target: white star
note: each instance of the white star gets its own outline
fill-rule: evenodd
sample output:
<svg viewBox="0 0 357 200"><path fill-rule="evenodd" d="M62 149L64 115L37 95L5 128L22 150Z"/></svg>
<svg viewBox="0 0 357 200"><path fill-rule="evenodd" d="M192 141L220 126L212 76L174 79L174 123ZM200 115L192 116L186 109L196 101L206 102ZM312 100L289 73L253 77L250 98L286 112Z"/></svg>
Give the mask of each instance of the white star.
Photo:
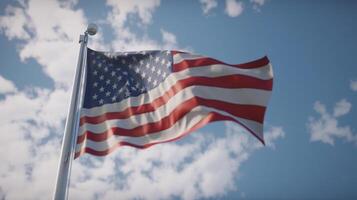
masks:
<svg viewBox="0 0 357 200"><path fill-rule="evenodd" d="M146 69L147 67L149 70L150 64L148 62L146 65Z"/></svg>
<svg viewBox="0 0 357 200"><path fill-rule="evenodd" d="M107 72L108 71L108 67L106 67L103 69Z"/></svg>
<svg viewBox="0 0 357 200"><path fill-rule="evenodd" d="M153 85L156 86L157 82L157 80L154 80Z"/></svg>
<svg viewBox="0 0 357 200"><path fill-rule="evenodd" d="M153 78L149 77L148 76L148 80L147 78L148 82L151 82L151 79Z"/></svg>
<svg viewBox="0 0 357 200"><path fill-rule="evenodd" d="M155 60L156 63L160 62L159 61L159 57L156 57Z"/></svg>
<svg viewBox="0 0 357 200"><path fill-rule="evenodd" d="M95 75L99 74L97 73L99 72L95 70L93 73Z"/></svg>
<svg viewBox="0 0 357 200"><path fill-rule="evenodd" d="M144 70L141 75L142 75L143 78L147 77L146 76L146 72Z"/></svg>
<svg viewBox="0 0 357 200"><path fill-rule="evenodd" d="M117 89L117 84L115 84L117 83L113 84L112 88L115 89Z"/></svg>
<svg viewBox="0 0 357 200"><path fill-rule="evenodd" d="M167 50L166 53L168 56L170 53L170 51Z"/></svg>
<svg viewBox="0 0 357 200"><path fill-rule="evenodd" d="M151 71L154 72L155 71L155 67L153 66L152 65Z"/></svg>
<svg viewBox="0 0 357 200"><path fill-rule="evenodd" d="M170 68L171 67L171 63L169 62L166 64L167 68Z"/></svg>
<svg viewBox="0 0 357 200"><path fill-rule="evenodd" d="M153 58L153 57L150 53L149 59L152 60Z"/></svg>
<svg viewBox="0 0 357 200"><path fill-rule="evenodd" d="M130 93L127 89L125 92L125 96L129 96L130 94Z"/></svg>
<svg viewBox="0 0 357 200"><path fill-rule="evenodd" d="M107 93L106 91L106 96L110 96L111 92L109 90Z"/></svg>
<svg viewBox="0 0 357 200"><path fill-rule="evenodd" d="M98 83L96 82L94 82L93 86L96 87L98 86Z"/></svg>
<svg viewBox="0 0 357 200"><path fill-rule="evenodd" d="M137 61L136 57L133 56L132 59L135 63Z"/></svg>
<svg viewBox="0 0 357 200"><path fill-rule="evenodd" d="M114 52L107 52L103 54L106 56L106 57L115 59L116 57L116 53Z"/></svg>
<svg viewBox="0 0 357 200"><path fill-rule="evenodd" d="M157 74L160 75L161 75L161 69L158 69Z"/></svg>
<svg viewBox="0 0 357 200"><path fill-rule="evenodd" d="M115 102L117 98L117 96L113 96L112 99L113 102Z"/></svg>
<svg viewBox="0 0 357 200"><path fill-rule="evenodd" d="M102 100L101 98L99 101L99 104L103 104L104 102L103 98Z"/></svg>
<svg viewBox="0 0 357 200"><path fill-rule="evenodd" d="M104 92L104 88L102 86L99 90L100 92Z"/></svg>
<svg viewBox="0 0 357 200"><path fill-rule="evenodd" d="M121 61L122 64L125 64L126 62L123 58Z"/></svg>
<svg viewBox="0 0 357 200"><path fill-rule="evenodd" d="M162 75L164 77L166 77L167 74L165 70Z"/></svg>
<svg viewBox="0 0 357 200"><path fill-rule="evenodd" d="M111 73L112 76L115 76L116 74L115 70L114 72L113 70Z"/></svg>
<svg viewBox="0 0 357 200"><path fill-rule="evenodd" d="M100 77L100 80L103 80L104 78L104 76L102 74Z"/></svg>
<svg viewBox="0 0 357 200"><path fill-rule="evenodd" d="M96 100L98 96L95 94L91 97L95 100Z"/></svg>
<svg viewBox="0 0 357 200"><path fill-rule="evenodd" d="M100 69L102 67L102 63L98 63L97 67L98 66Z"/></svg>
<svg viewBox="0 0 357 200"><path fill-rule="evenodd" d="M140 60L140 65L143 65L144 63L144 61L142 60Z"/></svg>
<svg viewBox="0 0 357 200"><path fill-rule="evenodd" d="M135 71L137 73L139 73L140 69L139 71L139 68L136 68Z"/></svg>
<svg viewBox="0 0 357 200"><path fill-rule="evenodd" d="M118 81L122 80L122 77L120 76L118 76Z"/></svg>
<svg viewBox="0 0 357 200"><path fill-rule="evenodd" d="M163 59L162 58L161 64L164 65L165 64L165 60Z"/></svg>
<svg viewBox="0 0 357 200"><path fill-rule="evenodd" d="M106 84L110 84L110 80L108 79L106 82Z"/></svg>

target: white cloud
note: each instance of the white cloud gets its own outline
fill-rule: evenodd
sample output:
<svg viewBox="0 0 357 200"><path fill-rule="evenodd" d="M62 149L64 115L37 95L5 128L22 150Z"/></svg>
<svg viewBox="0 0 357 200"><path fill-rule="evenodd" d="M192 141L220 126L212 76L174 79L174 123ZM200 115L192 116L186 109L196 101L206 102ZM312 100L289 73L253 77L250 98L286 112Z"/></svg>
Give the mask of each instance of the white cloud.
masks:
<svg viewBox="0 0 357 200"><path fill-rule="evenodd" d="M357 91L357 80L351 80L350 82L350 86L351 90L356 91Z"/></svg>
<svg viewBox="0 0 357 200"><path fill-rule="evenodd" d="M345 141L352 142L357 144L357 138L356 134L353 134L351 128L348 126L339 126L338 118L343 115L347 114L351 108L351 104L344 99L339 101L334 108L334 112L332 116L326 109L325 105L319 102L315 102L314 109L320 116L319 118L310 117L307 126L311 136L310 139L312 141L320 141L327 144L334 145L336 138L344 139Z"/></svg>
<svg viewBox="0 0 357 200"><path fill-rule="evenodd" d="M204 14L208 14L210 11L216 7L217 7L218 4L216 0L200 0L200 1L202 8Z"/></svg>
<svg viewBox="0 0 357 200"><path fill-rule="evenodd" d="M162 41L154 40L147 35L146 30L147 26L152 22L153 14L156 9L160 4L160 0L136 1L131 1L129 2L124 0L120 1L112 0L107 0L106 3L110 7L110 11L107 17L107 22L112 28L114 32L114 38L111 44L111 49L122 51L152 50L153 49L177 49L178 47L176 37L173 33L168 32L167 30L161 29ZM141 31L140 33L132 31L131 27L129 26L134 19L135 23Z"/></svg>
<svg viewBox="0 0 357 200"><path fill-rule="evenodd" d="M7 6L5 10L5 16L1 16L0 19L0 30L4 32L6 36L10 39L27 39L31 38L29 33L26 29L28 28L27 21L28 23L28 18L22 8L10 6Z"/></svg>
<svg viewBox="0 0 357 200"><path fill-rule="evenodd" d="M47 89L29 89L25 91L18 91L14 93L5 95L4 99L0 101L0 132L3 133L0 142L0 156L2 163L0 166L0 188L6 199L47 199L51 196L56 173L60 144L60 136L63 130L63 119L65 114L62 109L67 106L68 96L63 90L57 89L52 92Z"/></svg>
<svg viewBox="0 0 357 200"><path fill-rule="evenodd" d="M242 13L244 9L244 5L243 1L237 0L226 0L225 5L225 12L228 16L232 17L236 17L242 14ZM202 10L205 15L209 14L210 11L218 6L217 0L198 0L200 1ZM266 0L250 0L249 2L245 2L248 4L249 3L252 5L253 9L259 12L261 8L266 2Z"/></svg>
<svg viewBox="0 0 357 200"><path fill-rule="evenodd" d="M336 104L334 108L334 117L339 117L341 116L349 113L351 109L352 105L352 104L345 99L343 99L336 103Z"/></svg>
<svg viewBox="0 0 357 200"><path fill-rule="evenodd" d="M19 92L12 82L0 77L0 83L1 93L5 93L4 98L0 100L0 132L3 133L0 142L0 157L2 161L0 168L0 190L5 199L49 199L52 195L56 173L61 137L69 99L68 89L71 82L76 65L79 46L78 41L78 36L84 29L86 20L82 11L73 8L75 1L50 1L31 0L20 2L19 6L7 6L5 14L0 17L0 30L9 39L19 39L21 42L18 48L20 58L24 61L28 59L34 59L42 66L44 71L55 83L55 89L51 90L47 89L30 87Z"/></svg>
<svg viewBox="0 0 357 200"><path fill-rule="evenodd" d="M141 28L151 23L152 19L152 15L155 10L160 4L160 0L156 0L140 1L136 0L132 1L118 0L120 1L114 0L107 0L106 3L111 9L107 16L107 20L111 27L112 27L117 41L115 42L114 47L116 49L123 50L127 50L125 46L131 46L127 43L138 43L137 41L140 40L136 34L132 32L128 26L130 20L129 16L137 16L136 21L134 17L136 23ZM150 38L143 38L139 43L140 43ZM147 44L153 43L155 42L149 39ZM143 46L147 46L146 44Z"/></svg>
<svg viewBox="0 0 357 200"><path fill-rule="evenodd" d="M164 30L165 29L161 29L161 32L163 40L163 48L166 49L172 49L176 47L177 47L177 43L176 36L174 34Z"/></svg>
<svg viewBox="0 0 357 200"><path fill-rule="evenodd" d="M250 0L250 2L252 2L254 4L261 6L263 6L266 0Z"/></svg>
<svg viewBox="0 0 357 200"><path fill-rule="evenodd" d="M127 21L130 14L137 14L141 23L145 24L149 24L150 23L152 19L152 15L154 11L160 4L160 0L149 0L145 1L135 0L130 1L120 0L107 0L106 2L108 6L112 7L112 13L108 15L108 19L111 23L111 24L121 28L124 27L125 23Z"/></svg>
<svg viewBox="0 0 357 200"><path fill-rule="evenodd" d="M9 39L15 38L20 39L24 42L20 47L19 50L22 61L33 58L43 67L46 74L58 84L68 87L70 85L76 65L79 45L78 44L78 37L83 31L86 24L86 20L82 11L73 9L73 1L63 1L60 2L53 0L46 1L36 0L23 1L22 6L15 7L13 6L7 6L5 15L0 17L1 28Z"/></svg>
<svg viewBox="0 0 357 200"><path fill-rule="evenodd" d="M256 11L260 11L260 7L261 7L265 4L266 0L250 0L250 1L253 5L253 9L258 10Z"/></svg>
<svg viewBox="0 0 357 200"><path fill-rule="evenodd" d="M203 133L197 132L192 135L181 144L175 143L170 143L158 145L145 150L138 150L131 148L122 148L102 159L98 159L94 157L86 156L81 157L79 161L75 161L72 180L73 183L70 192L70 198L76 199L84 197L91 200L96 196L100 195L101 199L112 199L119 196L124 199L171 199L175 197L183 199L215 198L220 197L237 188L236 181L240 166L247 160L252 153L263 147L254 137L245 131L238 125L231 123L226 123L226 130L224 135L216 136L208 132ZM276 140L284 136L284 131L279 127L271 127L266 133L266 141L268 147L273 147ZM82 191L86 191L84 195Z"/></svg>
<svg viewBox="0 0 357 200"><path fill-rule="evenodd" d="M272 126L274 127L270 127L270 128L265 134L265 140L266 146L270 147L274 149L275 149L275 140L280 139L278 138L283 138L285 137L285 133L282 127L278 126Z"/></svg>
<svg viewBox="0 0 357 200"><path fill-rule="evenodd" d="M232 17L236 17L240 15L243 11L243 2L239 1L238 3L236 0L226 0L226 6L225 11L228 16Z"/></svg>
<svg viewBox="0 0 357 200"><path fill-rule="evenodd" d="M15 87L14 83L9 80L5 79L4 77L0 75L0 94L4 94L16 92L17 90L16 85Z"/></svg>

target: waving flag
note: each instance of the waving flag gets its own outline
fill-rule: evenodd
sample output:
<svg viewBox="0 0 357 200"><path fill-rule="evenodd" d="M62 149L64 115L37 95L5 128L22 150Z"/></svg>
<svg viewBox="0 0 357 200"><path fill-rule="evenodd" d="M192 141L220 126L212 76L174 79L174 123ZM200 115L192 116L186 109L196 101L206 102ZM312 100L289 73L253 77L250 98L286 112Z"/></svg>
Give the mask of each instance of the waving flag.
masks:
<svg viewBox="0 0 357 200"><path fill-rule="evenodd" d="M85 153L101 156L106 155L118 147L125 145L140 148L146 148L155 144L172 141L177 139L213 121L228 120L233 121L241 125L264 144L263 127L264 116L271 93L273 82L272 68L267 57L247 63L234 65L225 63L215 59L199 55L175 51L150 51L115 53L98 52L88 49L86 75L83 107L81 111L75 158Z"/></svg>

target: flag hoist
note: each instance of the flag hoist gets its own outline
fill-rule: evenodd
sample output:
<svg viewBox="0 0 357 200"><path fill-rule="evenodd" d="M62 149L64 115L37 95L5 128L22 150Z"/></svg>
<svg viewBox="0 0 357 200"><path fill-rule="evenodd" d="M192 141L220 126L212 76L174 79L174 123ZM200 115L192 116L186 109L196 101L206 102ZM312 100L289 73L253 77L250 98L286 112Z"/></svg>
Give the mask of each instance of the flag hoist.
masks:
<svg viewBox="0 0 357 200"><path fill-rule="evenodd" d="M88 40L88 35L95 35L97 31L97 26L94 24L89 24L86 30L83 35L80 35L79 44L80 42L80 49L78 61L73 84L69 110L68 111L64 132L58 170L53 198L55 200L62 200L67 199L68 195L69 180L70 176L71 166L74 155L74 151L75 143L77 136L78 123L79 117L80 105L82 101L83 88L84 80L84 68L86 57L87 44Z"/></svg>

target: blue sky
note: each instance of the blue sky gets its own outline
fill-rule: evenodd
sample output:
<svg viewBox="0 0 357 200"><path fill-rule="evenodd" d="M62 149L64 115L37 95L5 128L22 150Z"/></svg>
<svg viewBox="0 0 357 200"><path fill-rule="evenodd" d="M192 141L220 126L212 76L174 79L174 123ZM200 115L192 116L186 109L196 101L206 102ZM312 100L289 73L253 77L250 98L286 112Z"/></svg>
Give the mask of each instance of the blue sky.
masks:
<svg viewBox="0 0 357 200"><path fill-rule="evenodd" d="M357 99L357 24L357 1L279 1L275 0L229 1L204 0L200 1L114 1L55 1L26 0L21 1L0 1L0 43L3 50L0 55L0 131L3 138L0 142L0 157L3 163L0 167L0 198L11 199L48 199L52 193L70 88L79 50L78 39L89 21L97 23L100 29L98 34L90 39L89 46L97 50L118 51L152 49L183 49L210 56L231 63L242 63L267 55L274 67L274 89L266 117L265 131L268 145L264 148L250 135L237 125L221 122L211 124L177 142L159 145L144 151L127 148L120 149L105 158L98 158L86 155L74 161L71 182L70 199L112 199L119 196L128 199L301 199L357 199L357 157L357 112L355 106Z"/></svg>

